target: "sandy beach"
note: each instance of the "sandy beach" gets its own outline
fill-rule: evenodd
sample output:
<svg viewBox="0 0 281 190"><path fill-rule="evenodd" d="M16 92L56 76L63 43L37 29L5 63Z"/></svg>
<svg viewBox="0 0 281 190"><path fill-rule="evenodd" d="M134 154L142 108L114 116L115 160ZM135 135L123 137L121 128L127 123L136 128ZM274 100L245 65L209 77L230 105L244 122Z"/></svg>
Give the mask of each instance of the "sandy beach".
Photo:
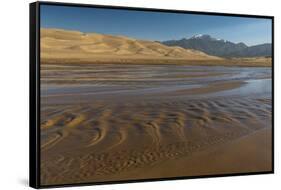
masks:
<svg viewBox="0 0 281 190"><path fill-rule="evenodd" d="M90 64L74 63L68 64L42 63L41 68L41 185L63 184L87 182L95 182L187 176L269 171L272 169L271 156L272 123L271 67L239 67L205 66L139 64Z"/></svg>

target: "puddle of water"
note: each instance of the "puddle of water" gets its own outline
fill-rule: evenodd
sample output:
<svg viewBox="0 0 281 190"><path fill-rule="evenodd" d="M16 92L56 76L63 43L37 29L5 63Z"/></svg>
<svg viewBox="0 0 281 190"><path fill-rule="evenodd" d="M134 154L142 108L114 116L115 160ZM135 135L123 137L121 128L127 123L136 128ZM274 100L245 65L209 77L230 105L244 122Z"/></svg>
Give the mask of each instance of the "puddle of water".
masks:
<svg viewBox="0 0 281 190"><path fill-rule="evenodd" d="M271 68L239 67L207 66L175 66L171 65L159 66L135 65L98 65L89 65L88 72L92 72L92 73L85 75L77 65L74 69L70 67L65 69L63 74L59 72L48 71L52 79L59 79L61 80L78 77L89 77L89 82L87 83L82 80L77 84L56 84L47 80L41 83L41 96L56 95L98 95L138 95L157 93L165 93L177 90L197 88L208 85L213 83L222 82L245 81L247 83L238 88L212 93L208 93L208 96L251 95L256 94L271 95ZM187 78L179 76L199 75L203 73L204 77ZM44 78L43 74L42 79L48 79L48 73ZM98 74L96 73L101 70L104 72ZM96 79L107 79L100 81ZM119 71L112 73L112 70ZM202 96L207 94L202 94Z"/></svg>
<svg viewBox="0 0 281 190"><path fill-rule="evenodd" d="M271 96L272 92L272 80L270 79L257 79L255 80L250 80L244 81L247 83L241 86L241 87L229 90L222 91L222 92L215 93L212 95L227 96L238 95L243 96L250 95L248 96L255 95Z"/></svg>

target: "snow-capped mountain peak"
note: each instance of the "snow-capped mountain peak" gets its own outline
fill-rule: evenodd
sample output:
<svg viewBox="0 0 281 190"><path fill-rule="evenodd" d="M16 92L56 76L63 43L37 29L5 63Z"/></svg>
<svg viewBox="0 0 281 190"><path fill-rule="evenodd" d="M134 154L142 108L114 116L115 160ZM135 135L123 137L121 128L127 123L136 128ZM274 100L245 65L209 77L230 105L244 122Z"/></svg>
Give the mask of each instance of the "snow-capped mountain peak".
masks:
<svg viewBox="0 0 281 190"><path fill-rule="evenodd" d="M198 34L196 35L195 35L188 39L201 39L215 41L221 41L225 43L228 41L220 38L215 38L207 34Z"/></svg>
<svg viewBox="0 0 281 190"><path fill-rule="evenodd" d="M202 34L198 34L196 35L195 35L192 37L190 38L200 38L204 35Z"/></svg>
<svg viewBox="0 0 281 190"><path fill-rule="evenodd" d="M189 39L203 39L216 40L216 39L211 37L210 35L204 34L198 34L193 36Z"/></svg>

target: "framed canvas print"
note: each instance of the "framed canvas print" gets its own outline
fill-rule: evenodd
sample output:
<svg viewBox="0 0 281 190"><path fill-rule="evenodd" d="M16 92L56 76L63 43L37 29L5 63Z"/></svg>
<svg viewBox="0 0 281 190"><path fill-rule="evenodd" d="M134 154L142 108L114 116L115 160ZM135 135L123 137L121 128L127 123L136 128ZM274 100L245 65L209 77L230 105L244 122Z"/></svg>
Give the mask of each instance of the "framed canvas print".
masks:
<svg viewBox="0 0 281 190"><path fill-rule="evenodd" d="M248 15L170 10L46 2L30 3L30 186L34 188L163 180L273 173L274 169L273 154L274 127L273 122L273 68L274 18L270 16Z"/></svg>

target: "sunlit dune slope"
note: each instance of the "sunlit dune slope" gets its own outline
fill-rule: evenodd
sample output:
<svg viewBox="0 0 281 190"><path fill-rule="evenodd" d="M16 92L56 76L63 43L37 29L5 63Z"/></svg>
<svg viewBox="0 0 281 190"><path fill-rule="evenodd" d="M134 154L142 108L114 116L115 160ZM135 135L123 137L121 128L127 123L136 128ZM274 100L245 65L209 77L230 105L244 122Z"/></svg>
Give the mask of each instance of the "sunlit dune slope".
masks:
<svg viewBox="0 0 281 190"><path fill-rule="evenodd" d="M157 60L161 61L170 60L221 60L221 58L208 55L202 52L190 49L186 49L179 47L170 47L154 41L139 40L123 36L117 36L94 33L84 33L76 31L70 31L58 29L41 29L41 59L44 61L54 61L56 62L60 60L75 60L91 62L129 62L133 60L150 60L154 61Z"/></svg>

